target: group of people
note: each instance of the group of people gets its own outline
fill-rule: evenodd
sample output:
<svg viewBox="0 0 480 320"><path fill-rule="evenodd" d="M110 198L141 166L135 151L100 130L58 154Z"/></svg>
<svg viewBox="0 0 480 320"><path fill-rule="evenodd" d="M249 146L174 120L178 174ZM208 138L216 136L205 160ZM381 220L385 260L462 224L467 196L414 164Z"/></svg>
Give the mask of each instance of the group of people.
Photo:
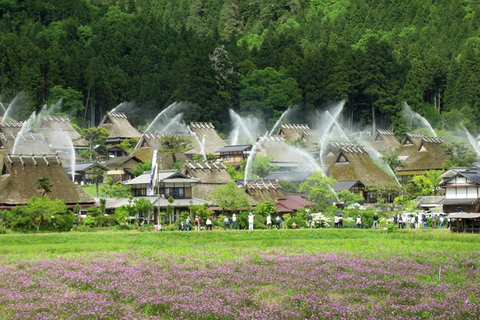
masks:
<svg viewBox="0 0 480 320"><path fill-rule="evenodd" d="M193 222L195 230L199 231L202 230L213 230L213 221L208 217L205 221L205 229L201 225L201 218L197 215ZM237 217L235 213L231 216L231 219L227 216L224 217L223 222L223 230L237 230ZM183 220L179 222L178 227L178 231L188 231L192 230L192 222L190 218L191 217L187 217L184 224ZM248 230L254 230L254 218L255 216L251 211L248 216ZM269 214L266 219L266 224L268 229L272 229L272 218ZM275 219L275 223L276 229L280 229L282 220L279 215Z"/></svg>
<svg viewBox="0 0 480 320"><path fill-rule="evenodd" d="M428 218L427 214L413 214L408 217L404 217L401 213L393 216L393 223L398 226L399 229L406 229L409 222L411 229L419 228L423 227L423 229L427 229ZM434 229L438 228L441 229L445 227L445 222L447 222L447 228L449 228L450 221L442 215L432 215L430 225L430 227Z"/></svg>

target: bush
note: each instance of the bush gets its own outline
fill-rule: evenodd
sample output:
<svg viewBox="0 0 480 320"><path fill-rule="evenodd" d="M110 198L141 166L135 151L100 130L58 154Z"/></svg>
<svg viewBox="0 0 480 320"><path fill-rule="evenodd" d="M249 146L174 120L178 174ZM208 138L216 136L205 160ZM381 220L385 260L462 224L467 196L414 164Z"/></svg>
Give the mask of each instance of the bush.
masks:
<svg viewBox="0 0 480 320"><path fill-rule="evenodd" d="M130 225L124 224L126 225L119 225L115 226L115 230L122 230L120 231L128 230L132 230L134 229L134 225Z"/></svg>
<svg viewBox="0 0 480 320"><path fill-rule="evenodd" d="M73 231L82 232L92 232L95 230L92 228L87 226L81 225L83 226L74 226Z"/></svg>
<svg viewBox="0 0 480 320"><path fill-rule="evenodd" d="M296 228L306 228L307 226L306 221L302 219L294 217L287 220L286 224L288 228L292 228L292 226L294 223L296 224Z"/></svg>
<svg viewBox="0 0 480 320"><path fill-rule="evenodd" d="M75 218L73 213L69 211L68 213L56 215L54 221L55 230L58 231L68 231L72 230L74 224L74 220Z"/></svg>
<svg viewBox="0 0 480 320"><path fill-rule="evenodd" d="M90 227L88 228L93 228L97 226L97 220L93 217L87 216L83 221L83 226Z"/></svg>
<svg viewBox="0 0 480 320"><path fill-rule="evenodd" d="M1 226L0 227L0 234L6 234L7 233L7 229L5 227Z"/></svg>
<svg viewBox="0 0 480 320"><path fill-rule="evenodd" d="M116 218L114 215L104 216L100 215L102 216L99 216L95 217L96 222L98 227L104 227L115 226L116 224Z"/></svg>

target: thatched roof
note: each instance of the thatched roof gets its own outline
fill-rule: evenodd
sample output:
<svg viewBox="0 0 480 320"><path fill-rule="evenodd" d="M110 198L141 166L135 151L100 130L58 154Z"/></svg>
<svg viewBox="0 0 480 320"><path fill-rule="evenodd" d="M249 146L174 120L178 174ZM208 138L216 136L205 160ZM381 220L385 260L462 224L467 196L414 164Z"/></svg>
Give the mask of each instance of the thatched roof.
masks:
<svg viewBox="0 0 480 320"><path fill-rule="evenodd" d="M377 129L376 133L373 137L370 142L371 146L376 150L380 152L384 152L397 150L400 146L401 145L395 137L393 131L385 130L381 129Z"/></svg>
<svg viewBox="0 0 480 320"><path fill-rule="evenodd" d="M348 146L344 147L339 147L338 150L330 163L328 171L331 177L338 181L343 181L360 180L365 185L384 184L382 185L395 184L393 177L391 177L384 171L377 166L373 161L366 150L362 147L354 146Z"/></svg>
<svg viewBox="0 0 480 320"><path fill-rule="evenodd" d="M107 161L106 161L104 165L108 168L122 167L125 164L130 161L138 163L142 163L142 161L133 154L130 155L122 157L118 157L112 158Z"/></svg>
<svg viewBox="0 0 480 320"><path fill-rule="evenodd" d="M320 140L321 134L318 130L314 130L310 129L311 130L307 130L303 131L301 139L305 142L306 148L306 150L314 150L318 148Z"/></svg>
<svg viewBox="0 0 480 320"><path fill-rule="evenodd" d="M50 141L54 140L56 135L60 135L67 134L71 141L74 146L88 146L89 142L81 138L81 136L79 132L75 130L70 121L67 117L59 116L48 116L42 118L40 122L38 127L38 131L43 133Z"/></svg>
<svg viewBox="0 0 480 320"><path fill-rule="evenodd" d="M205 141L204 152L214 154L218 150L228 144L224 140L220 138L215 130L214 126L210 123L196 122L192 122L189 126L190 130L197 136L199 141L202 142L205 135Z"/></svg>
<svg viewBox="0 0 480 320"><path fill-rule="evenodd" d="M124 113L114 112L108 112L104 117L98 127L108 129L109 133L108 139L114 139L116 138L121 139L125 139L140 138L141 134L131 125Z"/></svg>
<svg viewBox="0 0 480 320"><path fill-rule="evenodd" d="M443 164L450 156L445 151L442 146L443 140L439 138L432 138L424 137L413 152L404 160L406 167L397 169L397 175L409 175L417 172L421 173L430 170L443 170Z"/></svg>
<svg viewBox="0 0 480 320"><path fill-rule="evenodd" d="M278 134L278 135L282 136L285 140L292 142L298 139L301 139L304 131L306 131L310 130L310 127L306 124L282 124L279 129Z"/></svg>
<svg viewBox="0 0 480 320"><path fill-rule="evenodd" d="M246 188L246 193L256 201L254 202L260 203L268 201L275 203L280 199L286 199L285 195L279 184L275 183L261 181L256 183L247 183Z"/></svg>
<svg viewBox="0 0 480 320"><path fill-rule="evenodd" d="M269 157L276 161L285 162L302 162L302 158L294 151L294 147L291 146L286 143L283 137L277 136L265 136L260 138L260 141L258 145L258 155L260 156Z"/></svg>
<svg viewBox="0 0 480 320"><path fill-rule="evenodd" d="M69 179L65 173L59 158L55 155L31 156L4 155L2 175L0 181L0 204L10 206L26 204L31 197L38 196L36 181L41 177L45 177L49 178L53 186L52 193L48 196L52 199L59 198L67 205L82 204L94 204L94 200Z"/></svg>
<svg viewBox="0 0 480 320"><path fill-rule="evenodd" d="M10 134L0 134L0 141L2 145L5 149L6 153L13 153L15 150L15 154L22 154L26 155L39 154L51 154L51 149L48 141L44 135L39 133L33 132L25 132L27 133L18 132L15 137L11 131ZM14 150L15 142L17 139L17 145Z"/></svg>
<svg viewBox="0 0 480 320"><path fill-rule="evenodd" d="M186 175L200 180L200 182L192 187L192 196L199 198L208 198L216 188L220 186L233 181L225 166L220 162L208 161L204 163L194 162L187 162L184 170Z"/></svg>

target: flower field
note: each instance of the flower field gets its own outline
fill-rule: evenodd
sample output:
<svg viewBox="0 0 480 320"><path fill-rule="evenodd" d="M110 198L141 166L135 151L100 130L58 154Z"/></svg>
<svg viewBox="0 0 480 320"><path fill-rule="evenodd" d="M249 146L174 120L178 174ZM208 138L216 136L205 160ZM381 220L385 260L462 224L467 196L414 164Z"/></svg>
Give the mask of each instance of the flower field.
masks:
<svg viewBox="0 0 480 320"><path fill-rule="evenodd" d="M334 250L325 252L307 252L303 249L285 246L266 248L253 240L250 248L240 249L225 242L218 245L197 244L182 246L181 254L156 249L152 246L130 250L51 255L45 254L18 256L14 259L3 254L0 269L0 319L66 319L149 319L153 318L198 319L308 319L312 318L373 319L478 319L480 314L480 252L459 252L432 250L417 252L406 252L391 250L374 251L367 247L365 251ZM240 240L249 235L245 231Z"/></svg>

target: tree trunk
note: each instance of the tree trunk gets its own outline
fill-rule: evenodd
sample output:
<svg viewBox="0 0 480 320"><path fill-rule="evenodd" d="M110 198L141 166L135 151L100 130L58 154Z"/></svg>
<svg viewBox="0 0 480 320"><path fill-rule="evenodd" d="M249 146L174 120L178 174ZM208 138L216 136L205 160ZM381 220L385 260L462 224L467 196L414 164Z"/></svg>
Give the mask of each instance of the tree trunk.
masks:
<svg viewBox="0 0 480 320"><path fill-rule="evenodd" d="M372 115L372 135L375 135L376 131L376 124L375 113L375 109L373 100L371 101Z"/></svg>

